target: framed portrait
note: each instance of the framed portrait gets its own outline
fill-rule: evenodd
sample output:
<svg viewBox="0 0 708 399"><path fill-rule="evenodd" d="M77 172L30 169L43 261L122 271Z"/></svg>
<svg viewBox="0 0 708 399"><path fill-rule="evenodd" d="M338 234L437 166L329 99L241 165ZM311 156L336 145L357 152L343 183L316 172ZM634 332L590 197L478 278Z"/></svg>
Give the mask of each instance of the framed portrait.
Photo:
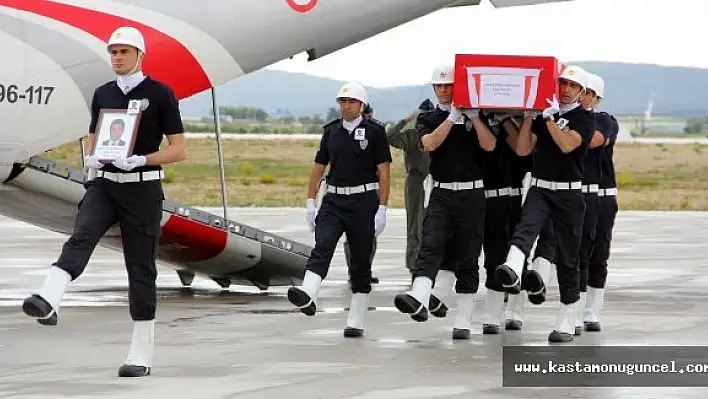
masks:
<svg viewBox="0 0 708 399"><path fill-rule="evenodd" d="M110 162L120 157L126 158L132 155L134 147L141 115L140 107L136 110L131 110L129 105L129 109L101 109L97 123L97 130L92 149L91 154L96 156L101 161Z"/></svg>

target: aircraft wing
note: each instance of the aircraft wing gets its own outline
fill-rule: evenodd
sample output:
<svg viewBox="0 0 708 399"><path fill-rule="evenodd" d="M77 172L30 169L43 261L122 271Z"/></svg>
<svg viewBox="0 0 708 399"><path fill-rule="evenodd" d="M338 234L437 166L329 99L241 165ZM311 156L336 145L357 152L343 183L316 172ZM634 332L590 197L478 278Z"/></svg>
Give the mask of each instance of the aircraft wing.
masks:
<svg viewBox="0 0 708 399"><path fill-rule="evenodd" d="M540 4L551 3L565 1L574 1L572 0L489 0L492 5L496 8L512 7L517 6L539 5ZM472 6L480 4L482 0L461 0L448 7Z"/></svg>

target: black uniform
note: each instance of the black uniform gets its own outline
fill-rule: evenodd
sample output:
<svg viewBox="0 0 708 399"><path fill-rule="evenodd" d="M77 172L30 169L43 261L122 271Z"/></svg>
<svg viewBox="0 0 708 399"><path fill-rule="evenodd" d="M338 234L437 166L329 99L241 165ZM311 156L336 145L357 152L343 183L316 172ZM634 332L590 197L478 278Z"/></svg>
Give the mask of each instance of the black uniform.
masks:
<svg viewBox="0 0 708 399"><path fill-rule="evenodd" d="M414 275L427 277L434 281L443 261L446 250L450 251L446 263L455 264L456 284L456 293L472 294L477 292L479 283L479 274L478 259L481 251L484 234L485 202L483 187L483 166L482 157L484 152L480 146L476 131L465 115L465 124L455 124L442 144L435 150L430 152L430 173L434 182L423 222L422 243L416 263ZM449 112L437 108L432 111L418 116L416 127L420 138L432 132L449 117ZM470 189L451 189L445 187L463 182L474 187Z"/></svg>
<svg viewBox="0 0 708 399"><path fill-rule="evenodd" d="M53 265L65 270L74 280L82 274L97 244L106 231L117 222L120 224L122 244L129 282L130 315L134 321L154 320L156 307L156 283L157 272L155 263L161 229L162 205L164 198L161 180L152 178L163 173L160 165L139 167L126 172L108 163L97 171L97 177L87 184L87 190L80 204L72 235L64 245L58 260ZM129 100L142 100L143 110L140 120L133 155L146 155L158 151L164 135L180 134L184 132L177 99L169 87L146 76L142 82L126 95L120 89L114 80L95 90L92 102L89 132L96 133L100 109L128 109ZM117 183L113 177L120 176L124 179L138 174L142 181Z"/></svg>
<svg viewBox="0 0 708 399"><path fill-rule="evenodd" d="M380 203L378 192L378 164L393 162L386 135L384 123L372 118L363 118L360 124L350 133L343 125L341 118L324 125L324 132L314 162L330 166L326 181L328 187L315 220L315 244L305 268L324 279L328 273L332 257L339 239L345 233L350 249L349 273L352 293L369 293L371 289L371 262L375 233L374 219Z"/></svg>
<svg viewBox="0 0 708 399"><path fill-rule="evenodd" d="M520 219L522 204L523 181L527 173L531 171L533 163L533 155L521 156L514 154L511 161L510 171L511 179L511 206L509 222L510 230L512 232Z"/></svg>
<svg viewBox="0 0 708 399"><path fill-rule="evenodd" d="M502 123L492 118L482 118L496 138L496 145L493 151L484 153L484 182L486 202L486 211L483 248L485 256L484 265L486 272L485 288L500 292L504 291L500 282L494 277L496 267L503 263L509 248L512 199L512 185L511 164L516 155L514 151L506 142L508 134Z"/></svg>
<svg viewBox="0 0 708 399"><path fill-rule="evenodd" d="M585 207L581 187L585 169L587 147L594 129L594 118L592 113L579 106L561 115L554 115L555 123L567 124L564 130L573 130L579 133L582 138L581 146L565 155L552 138L542 114L533 121L531 130L537 139L533 163L531 187L528 192L522 211L521 219L515 230L510 244L519 248L527 258L536 238L548 220L552 220L556 245L556 264L562 304L574 304L579 298L579 282L578 255L582 229L582 221ZM543 290L543 284L533 271L528 271L522 284L530 292ZM497 274L502 284L510 286L518 280L509 266L502 265L497 270Z"/></svg>
<svg viewBox="0 0 708 399"><path fill-rule="evenodd" d="M583 223L583 230L579 254L580 278L580 292L587 292L587 284L589 267L593 250L596 240L596 235L599 213L599 197L598 199L599 188L602 178L601 173L602 163L603 147L598 147L594 148L589 148L587 153L585 177L583 181L583 191L585 195L586 208ZM599 131L603 136L605 141L611 136L612 128L612 124L610 119L594 112L595 120L595 131Z"/></svg>
<svg viewBox="0 0 708 399"><path fill-rule="evenodd" d="M520 156L514 153L511 159L510 168L511 187L510 196L509 234L512 235L521 217L521 213L523 200L523 183L527 173L531 172L533 163L533 153L525 156ZM524 264L524 273L527 268L528 264ZM522 119L516 125L520 126ZM509 249L507 245L507 250Z"/></svg>
<svg viewBox="0 0 708 399"><path fill-rule="evenodd" d="M618 136L619 126L615 117L604 112L596 113L596 123L604 128L612 127L606 141L607 145L602 147L600 190L598 194L599 200L599 210L596 234L596 240L589 266L587 286L600 289L605 287L607 275L607 261L610 255L610 249L615 218L618 211L618 204L616 194L616 180L613 159L613 149Z"/></svg>

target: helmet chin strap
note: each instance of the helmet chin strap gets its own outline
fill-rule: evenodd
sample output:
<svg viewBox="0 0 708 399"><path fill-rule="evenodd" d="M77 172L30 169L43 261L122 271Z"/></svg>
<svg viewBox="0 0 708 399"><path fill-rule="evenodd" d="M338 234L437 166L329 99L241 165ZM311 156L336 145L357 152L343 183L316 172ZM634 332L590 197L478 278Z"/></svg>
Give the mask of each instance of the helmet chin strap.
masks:
<svg viewBox="0 0 708 399"><path fill-rule="evenodd" d="M139 53L134 65L128 73L124 74L117 74L117 82L121 90L126 94L133 88L143 80L144 75L140 69L139 71L139 64L144 54Z"/></svg>

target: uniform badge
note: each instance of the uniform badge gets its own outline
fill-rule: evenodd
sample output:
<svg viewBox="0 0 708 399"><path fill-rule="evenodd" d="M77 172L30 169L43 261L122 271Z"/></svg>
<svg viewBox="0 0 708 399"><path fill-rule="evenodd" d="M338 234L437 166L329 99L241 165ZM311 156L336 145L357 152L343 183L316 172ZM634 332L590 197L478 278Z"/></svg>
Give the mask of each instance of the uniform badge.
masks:
<svg viewBox="0 0 708 399"><path fill-rule="evenodd" d="M361 150L365 150L367 148L368 144L368 140L364 139L363 139L359 141Z"/></svg>
<svg viewBox="0 0 708 399"><path fill-rule="evenodd" d="M363 128L356 128L354 132L354 139L357 140L365 140L365 129Z"/></svg>
<svg viewBox="0 0 708 399"><path fill-rule="evenodd" d="M144 111L149 107L149 100L146 98L145 98L141 100L141 104L140 108L143 112Z"/></svg>
<svg viewBox="0 0 708 399"><path fill-rule="evenodd" d="M139 113L142 106L141 101L142 100L130 100L128 105L127 114L137 114Z"/></svg>
<svg viewBox="0 0 708 399"><path fill-rule="evenodd" d="M465 121L465 127L468 132L471 131L472 131L473 127L472 121L468 119L468 120Z"/></svg>
<svg viewBox="0 0 708 399"><path fill-rule="evenodd" d="M568 120L564 118L561 118L556 122L560 129L565 131L568 126L569 122Z"/></svg>

